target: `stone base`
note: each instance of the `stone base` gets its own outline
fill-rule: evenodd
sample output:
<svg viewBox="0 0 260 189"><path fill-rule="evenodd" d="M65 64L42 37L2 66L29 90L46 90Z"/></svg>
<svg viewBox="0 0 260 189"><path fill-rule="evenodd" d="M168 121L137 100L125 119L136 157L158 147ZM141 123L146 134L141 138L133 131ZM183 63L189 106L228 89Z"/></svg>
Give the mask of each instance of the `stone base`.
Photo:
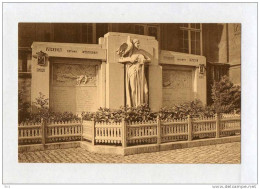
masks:
<svg viewBox="0 0 260 189"><path fill-rule="evenodd" d="M83 141L80 143L80 147L86 149L88 151L96 153L107 154L120 155L124 155L124 149L120 146L116 146L100 145L94 145L94 146L89 142Z"/></svg>
<svg viewBox="0 0 260 189"><path fill-rule="evenodd" d="M41 144L31 145L27 145L19 146L18 149L19 152L25 152L34 151L49 150L58 149L73 148L80 147L87 150L87 151L97 153L103 154L120 155L130 155L144 153L149 153L154 152L171 150L178 149L195 147L202 146L221 144L235 142L240 142L241 140L241 136L230 136L232 137L218 138L203 139L199 140L189 141L172 142L161 144L156 144L140 145L123 148L122 146L96 145L92 145L92 143L84 141L67 142L47 144L44 146Z"/></svg>
<svg viewBox="0 0 260 189"><path fill-rule="evenodd" d="M170 150L195 147L220 144L242 141L240 136L230 136L232 137L218 138L204 139L192 141L187 141L173 142L161 144L160 145L156 144L140 145L123 148L120 146L115 146L97 145L93 146L91 143L87 142L81 142L80 148L81 147L91 152L99 153L104 154L125 155L130 155L144 153L149 153L153 152Z"/></svg>
<svg viewBox="0 0 260 189"><path fill-rule="evenodd" d="M24 152L38 151L49 150L60 149L73 148L80 147L80 141L76 141L72 142L67 142L57 143L53 143L42 145L43 144L26 145L22 145L18 146L18 150L19 154L20 152Z"/></svg>

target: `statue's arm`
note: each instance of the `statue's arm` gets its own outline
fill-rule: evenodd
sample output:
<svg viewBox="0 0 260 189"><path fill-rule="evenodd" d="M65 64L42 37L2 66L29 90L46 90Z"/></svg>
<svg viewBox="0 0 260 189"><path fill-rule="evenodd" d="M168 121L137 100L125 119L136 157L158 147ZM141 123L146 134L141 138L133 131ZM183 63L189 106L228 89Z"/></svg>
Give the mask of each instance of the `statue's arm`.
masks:
<svg viewBox="0 0 260 189"><path fill-rule="evenodd" d="M142 62L146 63L150 63L151 61L151 59L148 55L147 57L146 51L142 50L139 51L141 55L142 54L144 57L144 61Z"/></svg>
<svg viewBox="0 0 260 189"><path fill-rule="evenodd" d="M150 58L146 56L144 62L145 63L150 63L151 61L151 59Z"/></svg>
<svg viewBox="0 0 260 189"><path fill-rule="evenodd" d="M125 63L129 62L134 63L136 59L132 57L120 57L118 62L121 63Z"/></svg>

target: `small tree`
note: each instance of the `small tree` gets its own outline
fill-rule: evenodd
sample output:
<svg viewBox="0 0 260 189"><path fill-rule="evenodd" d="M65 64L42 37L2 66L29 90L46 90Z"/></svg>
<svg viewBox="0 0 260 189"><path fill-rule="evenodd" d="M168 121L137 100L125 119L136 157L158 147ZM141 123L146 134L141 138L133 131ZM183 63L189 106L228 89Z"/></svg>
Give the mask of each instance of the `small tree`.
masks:
<svg viewBox="0 0 260 189"><path fill-rule="evenodd" d="M39 93L39 98L38 96L35 100L37 101L33 102L33 103L37 109L37 113L32 114L32 116L34 116L37 121L41 120L41 118L48 119L49 117L50 112L49 109L48 105L49 103L49 99L44 97L46 96L44 95L40 92Z"/></svg>
<svg viewBox="0 0 260 189"><path fill-rule="evenodd" d="M228 76L223 76L219 82L214 82L212 89L212 92L213 106L217 114L218 113L230 113L233 111L235 111L240 112L241 104L241 87L239 86L234 85L229 79Z"/></svg>
<svg viewBox="0 0 260 189"><path fill-rule="evenodd" d="M25 121L29 118L30 114L30 112L28 110L30 106L30 104L29 103L24 101L23 97L23 93L22 90L19 90L18 93L18 121L19 123Z"/></svg>

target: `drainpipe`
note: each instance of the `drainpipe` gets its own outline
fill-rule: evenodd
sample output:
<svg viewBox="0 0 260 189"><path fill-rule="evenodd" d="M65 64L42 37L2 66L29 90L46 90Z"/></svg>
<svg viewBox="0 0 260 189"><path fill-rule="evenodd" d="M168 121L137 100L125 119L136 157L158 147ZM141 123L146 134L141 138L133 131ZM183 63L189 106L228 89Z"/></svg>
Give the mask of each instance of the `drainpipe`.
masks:
<svg viewBox="0 0 260 189"><path fill-rule="evenodd" d="M226 40L227 54L227 63L229 63L229 32L228 23L226 23Z"/></svg>

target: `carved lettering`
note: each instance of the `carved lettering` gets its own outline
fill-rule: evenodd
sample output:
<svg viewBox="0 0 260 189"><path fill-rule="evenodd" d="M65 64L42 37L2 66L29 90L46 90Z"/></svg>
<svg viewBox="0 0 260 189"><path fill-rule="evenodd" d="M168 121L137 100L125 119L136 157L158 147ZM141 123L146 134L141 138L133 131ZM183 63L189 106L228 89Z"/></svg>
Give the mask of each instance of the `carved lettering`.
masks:
<svg viewBox="0 0 260 189"><path fill-rule="evenodd" d="M37 68L37 72L45 72L45 68Z"/></svg>
<svg viewBox="0 0 260 189"><path fill-rule="evenodd" d="M82 53L87 54L98 54L98 52L97 51L93 51L86 50L82 51Z"/></svg>
<svg viewBox="0 0 260 189"><path fill-rule="evenodd" d="M51 51L58 52L62 52L62 48L58 48L46 47L46 51Z"/></svg>
<svg viewBox="0 0 260 189"><path fill-rule="evenodd" d="M192 58L190 58L189 61L192 62L198 62L198 59Z"/></svg>
<svg viewBox="0 0 260 189"><path fill-rule="evenodd" d="M170 60L174 60L174 59L173 55L172 57L167 56L163 56L164 59Z"/></svg>
<svg viewBox="0 0 260 189"><path fill-rule="evenodd" d="M67 50L68 53L77 53L77 50Z"/></svg>

